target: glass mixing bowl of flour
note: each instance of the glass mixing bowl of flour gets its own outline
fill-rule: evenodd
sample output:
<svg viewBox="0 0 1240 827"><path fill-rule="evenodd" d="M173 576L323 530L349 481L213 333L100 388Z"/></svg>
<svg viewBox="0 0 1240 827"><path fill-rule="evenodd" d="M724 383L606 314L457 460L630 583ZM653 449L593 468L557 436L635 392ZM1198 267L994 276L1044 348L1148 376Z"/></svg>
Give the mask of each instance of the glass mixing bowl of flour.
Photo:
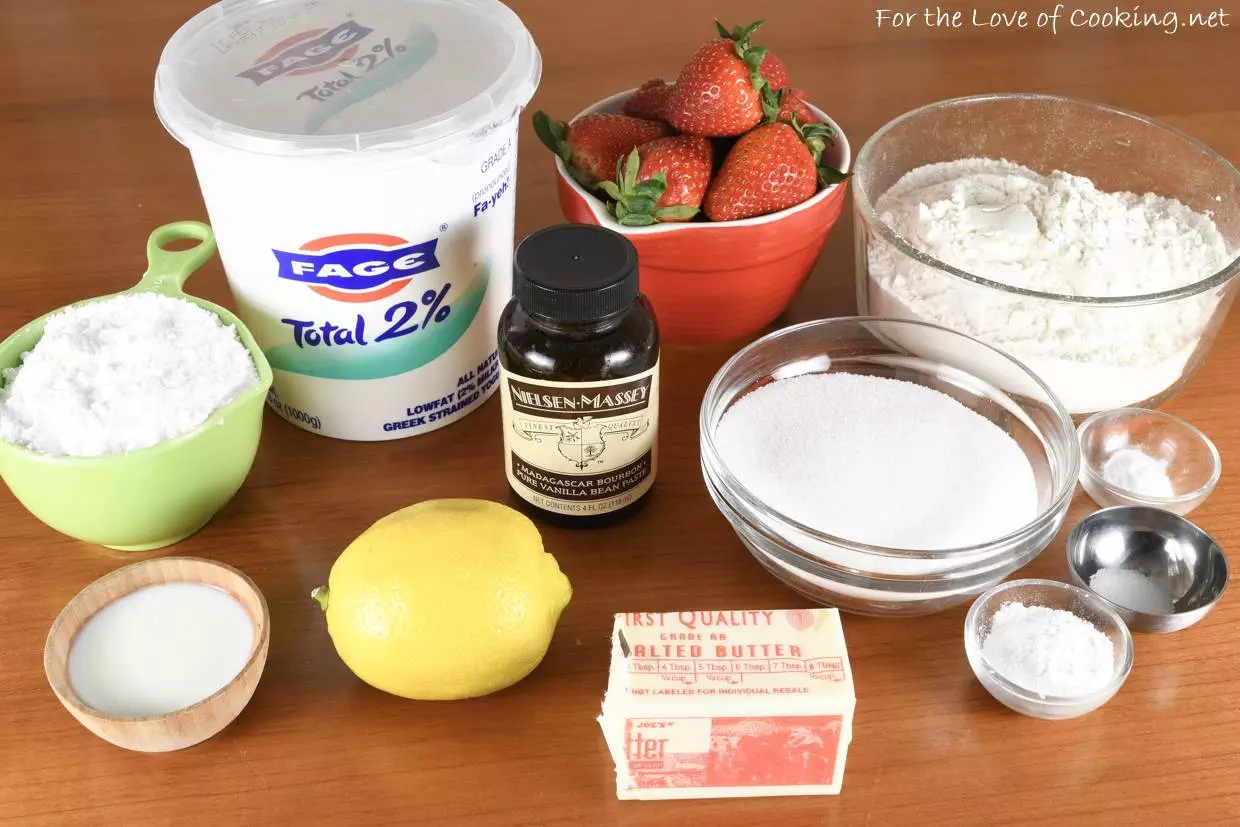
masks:
<svg viewBox="0 0 1240 827"><path fill-rule="evenodd" d="M1182 387L1202 363L1232 303L1240 265L1240 172L1211 148L1173 128L1138 114L1097 103L1045 95L1005 94L954 99L919 108L891 121L871 137L858 154L853 177L858 304L861 314L925 321L954 329L1009 353L1042 377L1076 418L1119 407L1156 407Z"/></svg>
<svg viewBox="0 0 1240 827"><path fill-rule="evenodd" d="M779 330L745 347L720 369L705 393L700 415L701 462L707 490L748 551L775 577L813 600L858 613L882 616L922 616L967 602L1034 559L1054 538L1062 525L1079 473L1080 451L1070 416L1046 385L1017 361L988 346L945 328L907 320L847 318L814 321ZM1028 488L1014 488L1012 498L995 497L991 486L973 474L991 474L990 454L1003 451L1027 479ZM815 385L804 399L770 395L771 390L803 388L807 382ZM995 512L1006 512L1006 522L994 523ZM1009 477L994 476L997 486Z"/></svg>

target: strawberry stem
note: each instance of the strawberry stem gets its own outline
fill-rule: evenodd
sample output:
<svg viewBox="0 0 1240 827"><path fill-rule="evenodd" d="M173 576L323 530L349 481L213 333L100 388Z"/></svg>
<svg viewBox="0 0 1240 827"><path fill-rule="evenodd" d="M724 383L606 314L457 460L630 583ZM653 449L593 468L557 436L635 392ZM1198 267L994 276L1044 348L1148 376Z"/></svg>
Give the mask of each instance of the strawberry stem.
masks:
<svg viewBox="0 0 1240 827"><path fill-rule="evenodd" d="M607 206L608 212L623 226L649 226L665 219L691 219L698 212L698 208L686 206L659 207L658 203L666 192L667 178L665 172L657 172L645 180L637 181L641 163L640 154L636 148L618 161L616 182L602 181L599 185L609 199Z"/></svg>
<svg viewBox="0 0 1240 827"><path fill-rule="evenodd" d="M819 187L824 188L843 182L851 177L852 173L845 173L829 165L823 164L821 159L827 144L834 144L834 130L830 125L819 123L801 124L794 113L791 118L791 126L811 153L816 168Z"/></svg>
<svg viewBox="0 0 1240 827"><path fill-rule="evenodd" d="M761 102L764 114L764 118L763 123L767 124L777 122L782 108L786 90L782 90L776 91L766 84L761 91Z"/></svg>
<svg viewBox="0 0 1240 827"><path fill-rule="evenodd" d="M765 21L759 20L745 27L735 27L729 30L715 19L717 29L723 39L732 40L735 53L746 65L750 71L750 78L754 89L760 93L768 84L760 69L768 50L761 46L754 46L751 42L751 37Z"/></svg>
<svg viewBox="0 0 1240 827"><path fill-rule="evenodd" d="M563 122L553 120L544 112L540 110L535 112L532 117L533 125L536 134L546 147L567 163L571 155L571 147L566 140L567 124Z"/></svg>
<svg viewBox="0 0 1240 827"><path fill-rule="evenodd" d="M820 187L825 188L841 183L847 180L852 176L851 172L845 173L831 166L819 164L818 167L818 180Z"/></svg>

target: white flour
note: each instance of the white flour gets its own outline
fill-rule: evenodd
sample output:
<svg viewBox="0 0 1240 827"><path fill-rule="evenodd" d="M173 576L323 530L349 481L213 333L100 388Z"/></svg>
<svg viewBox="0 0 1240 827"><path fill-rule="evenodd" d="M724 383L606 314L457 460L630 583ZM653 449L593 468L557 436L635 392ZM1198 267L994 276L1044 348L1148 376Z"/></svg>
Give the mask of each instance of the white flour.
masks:
<svg viewBox="0 0 1240 827"><path fill-rule="evenodd" d="M1005 160L972 158L912 169L877 200L875 211L909 245L970 274L1011 286L1047 293L1093 298L1146 295L1192 284L1221 270L1232 259L1213 220L1172 199L1146 194L1100 192L1089 179L1057 171L1046 177ZM1071 413L1085 413L1142 402L1163 392L1180 378L1220 296L1217 290L1158 307L1090 308L1005 294L968 283L910 259L877 237L869 250L871 313L932 322L983 340L1022 361L1053 389Z"/></svg>
<svg viewBox="0 0 1240 827"><path fill-rule="evenodd" d="M993 616L990 630L982 643L982 652L988 663L1009 681L1042 696L1076 697L1101 689L1114 677L1114 648L1109 638L1089 622L1068 611L1040 606L1028 606L1018 603L1006 603Z"/></svg>
<svg viewBox="0 0 1240 827"><path fill-rule="evenodd" d="M1031 465L1015 441L991 422L945 394L914 383L861 375L828 372L777 380L742 397L724 414L716 431L716 445L726 468L764 503L791 518L824 533L861 543L900 549L948 549L989 542L1023 527L1038 515L1038 493Z"/></svg>
<svg viewBox="0 0 1240 827"><path fill-rule="evenodd" d="M73 307L48 318L43 336L18 367L4 370L0 390L0 438L44 454L89 457L134 451L179 436L202 424L212 412L259 382L255 366L233 327L223 325L216 315L187 301L151 294L136 294Z"/></svg>

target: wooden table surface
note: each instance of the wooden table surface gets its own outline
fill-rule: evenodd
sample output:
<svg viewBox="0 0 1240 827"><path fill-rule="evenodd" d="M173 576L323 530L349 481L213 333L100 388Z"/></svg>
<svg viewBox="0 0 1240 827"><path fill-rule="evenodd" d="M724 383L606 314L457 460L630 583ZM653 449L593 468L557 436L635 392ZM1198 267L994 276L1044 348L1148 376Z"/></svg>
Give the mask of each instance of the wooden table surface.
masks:
<svg viewBox="0 0 1240 827"><path fill-rule="evenodd" d="M415 501L446 496L506 499L497 397L458 424L419 439L371 444L337 442L305 433L268 414L256 466L241 493L203 532L161 553L214 557L247 571L265 592L273 617L270 659L252 704L222 736L184 752L153 756L122 752L88 734L59 706L40 667L44 638L56 613L84 584L135 558L58 537L0 490L0 822L19 824L202 824L703 825L1240 824L1240 602L1232 597L1192 630L1168 637L1137 636L1135 671L1112 703L1077 721L1050 723L1015 716L990 699L968 669L960 637L966 606L921 620L844 619L858 694L855 734L841 797L654 803L616 801L613 770L595 719L607 679L609 618L615 612L806 606L752 562L702 488L695 419L705 385L735 347L665 352L660 476L651 507L625 525L591 535L545 528L545 541L576 589L542 667L511 690L466 703L418 703L383 695L354 678L335 655L311 592L348 541L378 517ZM763 41L784 57L796 82L841 123L856 147L889 118L936 99L990 91L1043 91L1098 99L1158 116L1240 160L1240 87L1235 84L1237 28L1163 34L1142 30L1033 32L876 30L871 2L692 0L614 4L513 0L542 50L545 77L533 105L566 117L601 96L675 69L714 26L764 16ZM206 218L188 155L158 124L150 103L154 67L166 38L199 7L196 0L43 0L8 4L1 15L0 246L3 250L0 335L56 306L126 286L142 271L145 235L170 219ZM1166 406L1215 436L1225 460L1223 482L1194 518L1228 547L1240 548L1240 326L1233 318L1196 379ZM787 321L853 313L851 218L844 217ZM518 192L518 234L558 221L550 159L525 121ZM1066 579L1062 536L1021 574ZM194 292L232 304L216 260L194 279ZM1068 525L1091 509L1079 493Z"/></svg>

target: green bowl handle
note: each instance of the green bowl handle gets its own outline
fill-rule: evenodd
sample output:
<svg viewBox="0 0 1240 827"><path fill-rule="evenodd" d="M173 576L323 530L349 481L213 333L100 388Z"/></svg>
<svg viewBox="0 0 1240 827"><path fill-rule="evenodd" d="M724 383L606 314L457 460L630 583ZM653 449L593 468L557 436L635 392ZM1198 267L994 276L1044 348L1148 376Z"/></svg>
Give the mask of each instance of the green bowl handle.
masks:
<svg viewBox="0 0 1240 827"><path fill-rule="evenodd" d="M211 227L204 223L195 221L180 221L160 226L152 232L147 243L148 267L141 280L134 290L140 292L154 292L173 297L180 297L188 277L205 263L216 251L215 239ZM167 244L188 239L201 242L186 250L172 251L164 249Z"/></svg>

